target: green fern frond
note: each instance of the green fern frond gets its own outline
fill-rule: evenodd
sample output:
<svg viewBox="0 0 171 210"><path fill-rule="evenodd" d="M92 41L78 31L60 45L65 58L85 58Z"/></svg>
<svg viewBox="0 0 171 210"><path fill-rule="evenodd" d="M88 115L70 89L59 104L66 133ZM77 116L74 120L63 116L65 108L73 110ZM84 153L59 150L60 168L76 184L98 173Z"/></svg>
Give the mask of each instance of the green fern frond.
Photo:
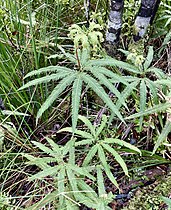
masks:
<svg viewBox="0 0 171 210"><path fill-rule="evenodd" d="M102 172L101 166L96 166L97 174L97 179L98 189L98 193L99 197L101 197L105 195L106 193L105 189L104 180Z"/></svg>
<svg viewBox="0 0 171 210"><path fill-rule="evenodd" d="M73 63L75 63L76 65L77 61L77 60L75 56L74 55L70 53L66 53L63 47L62 49L62 46L58 45L57 46L61 51L66 58Z"/></svg>
<svg viewBox="0 0 171 210"><path fill-rule="evenodd" d="M69 72L72 70L66 67L58 66L49 66L47 67L41 68L37 70L32 71L25 75L24 79L25 79L32 76L37 75L44 73L51 72L49 73L53 72L57 72L56 73L64 71L65 72Z"/></svg>
<svg viewBox="0 0 171 210"><path fill-rule="evenodd" d="M93 136L89 133L84 131L78 130L76 128L75 133L76 134L84 138L91 139L93 139ZM62 129L61 129L56 133L67 132L72 133L72 128L71 127L67 127Z"/></svg>
<svg viewBox="0 0 171 210"><path fill-rule="evenodd" d="M147 56L143 65L145 70L148 69L148 68L151 64L153 59L154 51L153 50L153 46L149 46L149 48Z"/></svg>
<svg viewBox="0 0 171 210"><path fill-rule="evenodd" d="M70 165L68 166L67 167L67 171L69 167L72 171L73 171L78 175L80 175L84 177L86 176L90 179L94 181L95 181L95 177L90 174L89 171L91 171L95 168L93 167L88 166L90 167L80 167L76 165Z"/></svg>
<svg viewBox="0 0 171 210"><path fill-rule="evenodd" d="M34 181L36 179L40 179L44 178L48 176L52 176L56 175L61 168L61 166L59 165L51 167L50 166L45 169L44 170L39 172L34 175L33 174L30 178L29 176L29 181Z"/></svg>
<svg viewBox="0 0 171 210"><path fill-rule="evenodd" d="M59 195L57 190L54 191L45 195L45 197L43 198L38 202L34 204L29 207L24 208L27 210L35 210L40 209L46 205L46 204L50 203L56 199Z"/></svg>
<svg viewBox="0 0 171 210"><path fill-rule="evenodd" d="M103 115L102 118L101 122L99 127L97 127L96 132L96 138L99 136L106 125L107 124L107 120L108 120L106 115Z"/></svg>
<svg viewBox="0 0 171 210"><path fill-rule="evenodd" d="M95 128L92 124L89 119L83 116L79 115L78 119L79 119L88 127L91 132L92 136L95 136Z"/></svg>
<svg viewBox="0 0 171 210"><path fill-rule="evenodd" d="M43 77L35 79L31 81L30 81L18 89L21 90L27 88L31 86L37 85L43 83L47 83L54 80L56 81L62 78L64 78L70 74L71 74L71 70L70 72L65 72L67 73L63 72L57 73L55 74L47 75Z"/></svg>
<svg viewBox="0 0 171 210"><path fill-rule="evenodd" d="M91 198L92 200L96 200L97 198L97 193L87 184L86 184L84 180L80 179L78 182L78 186L79 190L83 191L87 197Z"/></svg>
<svg viewBox="0 0 171 210"><path fill-rule="evenodd" d="M107 163L105 154L101 145L98 145L98 155L101 162L105 170L105 172L108 177L115 186L119 189L119 186L112 173L110 169L108 164Z"/></svg>
<svg viewBox="0 0 171 210"><path fill-rule="evenodd" d="M166 121L166 123L163 129L162 130L162 131L158 138L156 143L155 144L152 154L156 154L155 153L158 148L162 143L165 139L166 141L166 139L168 135L171 131L171 122L170 121Z"/></svg>
<svg viewBox="0 0 171 210"><path fill-rule="evenodd" d="M78 114L79 110L80 100L82 88L82 81L80 73L75 80L73 84L72 91L72 124L73 132L74 134L77 124L78 118Z"/></svg>
<svg viewBox="0 0 171 210"><path fill-rule="evenodd" d="M87 145L91 145L95 140L96 139L84 139L86 140L82 140L75 143L75 146Z"/></svg>
<svg viewBox="0 0 171 210"><path fill-rule="evenodd" d="M107 144L102 144L102 145L104 148L105 149L114 156L115 159L119 164L122 168L125 174L125 175L130 176L128 174L128 170L124 160L123 159L119 154L120 153L118 153L111 147Z"/></svg>
<svg viewBox="0 0 171 210"><path fill-rule="evenodd" d="M166 75L163 70L160 69L155 67L151 67L147 69L146 72L151 72L155 74L159 79L163 79L166 78Z"/></svg>
<svg viewBox="0 0 171 210"><path fill-rule="evenodd" d="M50 145L54 152L59 156L61 155L61 151L59 145L57 144L51 139L47 137L45 137L45 138Z"/></svg>
<svg viewBox="0 0 171 210"><path fill-rule="evenodd" d="M116 139L112 138L106 138L104 141L104 143L115 144L119 144L117 145L123 146L137 152L141 155L141 151L135 146L122 140L118 139L114 138Z"/></svg>
<svg viewBox="0 0 171 210"><path fill-rule="evenodd" d="M156 80L154 83L156 84L165 85L169 87L171 87L171 79L169 78L165 79Z"/></svg>
<svg viewBox="0 0 171 210"><path fill-rule="evenodd" d="M85 67L88 61L89 63L90 54L90 50L86 48L85 47L82 51L80 61L82 67L84 68L84 65Z"/></svg>
<svg viewBox="0 0 171 210"><path fill-rule="evenodd" d="M126 99L130 96L132 92L136 87L138 85L139 81L135 81L133 82L129 85L122 91L121 96L124 98L122 99L126 101ZM113 118L116 116L114 115L116 114L112 113L109 120L108 124L110 125L113 120ZM119 99L116 103L117 108L120 109L122 105Z"/></svg>
<svg viewBox="0 0 171 210"><path fill-rule="evenodd" d="M125 123L125 122L117 107L114 104L107 94L104 90L102 86L93 78L89 75L84 73L82 75L82 80L83 78L84 82L88 84L91 89L93 89L93 90L106 104L111 110L111 111L115 113L118 118L123 122Z"/></svg>
<svg viewBox="0 0 171 210"><path fill-rule="evenodd" d="M95 155L98 149L98 146L96 145L94 145L89 151L87 155L86 156L86 157L83 162L83 166L87 166L93 158Z"/></svg>
<svg viewBox="0 0 171 210"><path fill-rule="evenodd" d="M140 85L140 112L144 112L146 107L147 90L146 85L144 79L142 79ZM140 118L139 125L140 123L140 131L142 129L143 117L142 115Z"/></svg>
<svg viewBox="0 0 171 210"><path fill-rule="evenodd" d="M148 79L146 79L147 86L148 86L151 93L151 97L153 102L155 103L153 104L158 104L159 102L159 98L157 92L157 88L154 82Z"/></svg>
<svg viewBox="0 0 171 210"><path fill-rule="evenodd" d="M95 78L96 77L100 82L101 83L107 87L113 94L115 94L118 99L118 101L119 99L121 103L128 109L128 108L125 102L121 96L120 92L116 89L118 88L115 88L114 84L113 84L109 81L110 80L106 78L103 74L99 73L97 69L93 69L95 70L93 71L92 72Z"/></svg>
<svg viewBox="0 0 171 210"><path fill-rule="evenodd" d="M139 67L135 67L135 66L125 62L116 60L117 59L109 58L105 58L107 59L91 60L89 63L89 65L100 66L116 66L120 68L122 68L130 72L134 73L139 74L141 73L138 68Z"/></svg>
<svg viewBox="0 0 171 210"><path fill-rule="evenodd" d="M66 88L68 86L72 83L76 76L77 75L73 73L62 80L60 82L54 89L44 103L39 110L37 114L36 121L36 125L38 121L38 120L42 115L52 104L58 97Z"/></svg>
<svg viewBox="0 0 171 210"><path fill-rule="evenodd" d="M55 155L55 152L49 148L47 147L43 144L39 142L33 141L31 142L38 148L47 154L51 155L53 157L57 157L53 155Z"/></svg>
<svg viewBox="0 0 171 210"><path fill-rule="evenodd" d="M75 176L75 175L69 165L66 170L67 176L68 178L73 191L78 191L77 184L77 180Z"/></svg>
<svg viewBox="0 0 171 210"><path fill-rule="evenodd" d="M128 84L129 86L129 84L123 76L119 76L121 75L115 73L108 69L104 67L98 66L92 66L94 67L89 67L87 70L91 71L93 74L93 71L97 71L97 72L102 74L112 79L113 82L111 83L117 82L115 83L119 83L119 82L127 86Z"/></svg>
<svg viewBox="0 0 171 210"><path fill-rule="evenodd" d="M61 170L59 170L57 177L58 181L57 185L58 187L59 201L59 206L61 207L64 203L64 198L63 194L65 191L65 181L66 171L64 167L62 167Z"/></svg>
<svg viewBox="0 0 171 210"><path fill-rule="evenodd" d="M147 109L143 112L141 112L137 113L125 118L126 119L131 119L143 116L148 115L155 113L161 112L163 111L167 111L165 110L171 107L169 106L171 106L169 102L165 102L167 103L163 103L155 105L152 107Z"/></svg>

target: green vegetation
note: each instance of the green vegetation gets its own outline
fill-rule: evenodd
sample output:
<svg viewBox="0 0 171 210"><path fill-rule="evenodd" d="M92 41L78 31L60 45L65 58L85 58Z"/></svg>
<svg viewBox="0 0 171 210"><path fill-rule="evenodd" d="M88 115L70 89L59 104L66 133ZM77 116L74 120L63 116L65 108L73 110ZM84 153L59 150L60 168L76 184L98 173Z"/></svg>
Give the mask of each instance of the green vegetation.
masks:
<svg viewBox="0 0 171 210"><path fill-rule="evenodd" d="M171 0L163 1L160 6L153 25L149 28L145 37L137 42L133 41L132 36L134 32L133 19L140 5L131 0L125 2L120 46L113 48L115 56L109 56L105 49L105 36L107 23L106 19L109 13L106 1L91 1L89 15L84 1L62 0L41 0L29 1L5 0L0 3L0 163L0 209L5 210L21 209L34 210L44 209L65 210L94 209L98 210L119 209L143 209L141 205L146 205L145 209L158 209L162 206L170 208L169 192L170 188L171 139L171 80L170 76L171 66L171 12ZM157 169L154 176L146 175L147 172L152 173L157 167L161 168L162 174ZM133 197L130 203L125 207L131 196ZM136 193L140 187L142 193ZM159 187L153 187L157 183ZM166 178L161 178L164 174ZM151 204L155 202L155 207Z"/></svg>

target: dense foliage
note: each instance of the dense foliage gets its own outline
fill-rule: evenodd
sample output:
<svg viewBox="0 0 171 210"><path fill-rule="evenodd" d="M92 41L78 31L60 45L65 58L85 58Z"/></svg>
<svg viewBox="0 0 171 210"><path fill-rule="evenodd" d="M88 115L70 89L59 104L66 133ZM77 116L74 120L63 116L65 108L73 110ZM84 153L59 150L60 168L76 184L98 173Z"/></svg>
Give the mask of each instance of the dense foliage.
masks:
<svg viewBox="0 0 171 210"><path fill-rule="evenodd" d="M90 1L56 0L40 0L30 1L5 0L0 3L0 136L0 209L4 210L23 209L33 210L46 209L72 210L83 209L94 209L101 210L126 208L131 209L137 209L142 196L142 202L148 205L149 210L154 208L153 200L157 201L155 208L160 209L161 205L165 209L171 205L169 200L171 184L170 178L171 144L171 44L171 0L161 2L153 25L149 27L145 37L137 42L133 41L134 27L134 18L139 8L139 3L133 0L125 1L122 30L118 47L113 46L113 58L107 54L105 38L109 9L106 1ZM159 196L155 190L151 194L150 201L144 200L144 193L134 196L137 190L141 190L148 185L149 189L154 190L149 186L161 182L161 187L165 186L166 190L161 191L158 186ZM134 197L129 207L128 200ZM163 185L167 179L167 186ZM167 176L166 180L163 176Z"/></svg>

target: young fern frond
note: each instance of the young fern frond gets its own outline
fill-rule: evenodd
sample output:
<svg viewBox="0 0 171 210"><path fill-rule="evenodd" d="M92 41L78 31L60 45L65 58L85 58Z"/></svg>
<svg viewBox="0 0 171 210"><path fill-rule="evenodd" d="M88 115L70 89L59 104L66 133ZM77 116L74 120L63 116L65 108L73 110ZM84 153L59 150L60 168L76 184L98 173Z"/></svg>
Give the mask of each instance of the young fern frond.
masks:
<svg viewBox="0 0 171 210"><path fill-rule="evenodd" d="M160 69L155 67L151 67L147 69L146 72L147 74L147 72L152 73L153 73L159 78L157 79L162 79L166 78L166 74Z"/></svg>
<svg viewBox="0 0 171 210"><path fill-rule="evenodd" d="M56 99L66 88L68 86L72 83L76 76L76 74L72 73L74 74L72 74L60 81L60 82L54 89L44 103L39 110L37 114L36 120L36 124L37 124L38 120L42 115L52 104Z"/></svg>
<svg viewBox="0 0 171 210"><path fill-rule="evenodd" d="M33 141L32 142L33 144L45 153L52 156L53 157L57 157L55 156L54 155L54 151L49 148L43 144L39 142Z"/></svg>

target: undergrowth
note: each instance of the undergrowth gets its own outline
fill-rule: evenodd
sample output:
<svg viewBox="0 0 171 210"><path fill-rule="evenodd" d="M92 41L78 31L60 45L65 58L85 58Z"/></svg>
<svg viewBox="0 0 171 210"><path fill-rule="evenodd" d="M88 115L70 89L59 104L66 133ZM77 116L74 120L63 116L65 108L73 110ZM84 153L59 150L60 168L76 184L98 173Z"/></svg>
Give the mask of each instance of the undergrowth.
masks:
<svg viewBox="0 0 171 210"><path fill-rule="evenodd" d="M136 177L138 173L162 164L167 166L170 164L171 154L170 148L171 144L170 136L171 126L171 80L170 76L171 64L171 50L170 45L171 35L170 26L171 22L170 7L170 1L163 2L158 11L157 17L147 36L138 43L132 43L132 35L133 15L138 10L139 4L132 2L125 2L124 24L121 36L122 40L116 56L113 58L107 55L104 48L106 18L108 14L108 6L105 1L92 1L90 5L90 20L88 24L85 13L85 6L83 1L53 1L49 0L41 1L15 1L5 0L0 3L0 124L0 208L5 210L20 209L36 210L41 209L94 209L101 210L122 208L117 203L117 198L124 196L124 186L132 181L132 177ZM169 205L170 201L166 198L161 198Z"/></svg>

